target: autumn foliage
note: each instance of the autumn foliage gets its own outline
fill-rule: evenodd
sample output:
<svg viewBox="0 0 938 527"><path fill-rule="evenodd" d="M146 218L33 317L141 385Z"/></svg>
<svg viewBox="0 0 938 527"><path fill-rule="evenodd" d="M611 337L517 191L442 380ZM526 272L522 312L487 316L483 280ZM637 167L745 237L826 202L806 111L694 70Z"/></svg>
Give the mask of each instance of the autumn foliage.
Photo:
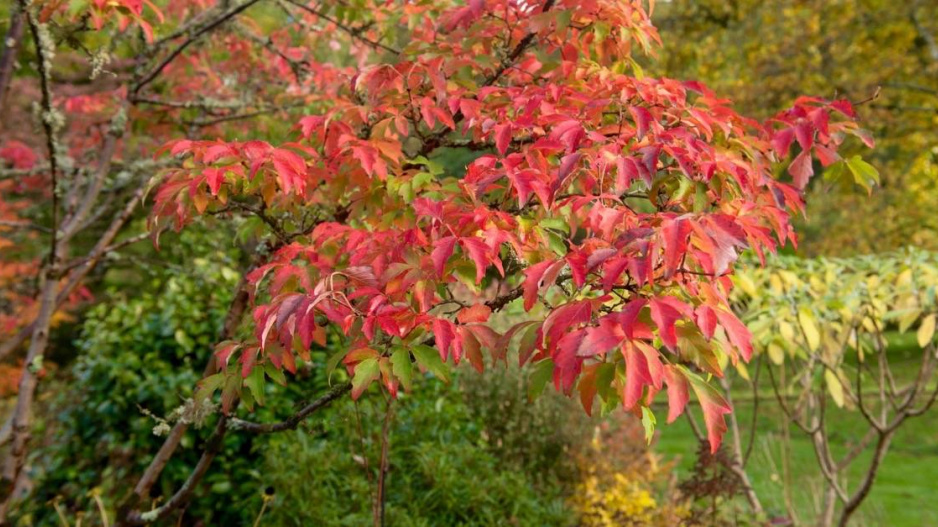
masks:
<svg viewBox="0 0 938 527"><path fill-rule="evenodd" d="M276 145L257 140L178 140L167 145L163 154L184 159L156 191L151 223L155 238L166 226L179 229L204 214L222 215L245 208L259 213L273 233L269 257L249 274L254 329L249 336L219 345L220 372L204 381L205 394L220 389L226 412L239 397L251 404L266 376L278 380L333 330L346 342L338 358L353 378L352 397L358 397L375 381L392 394L409 387L415 368L445 376L444 362L468 361L482 371L486 353L495 361L517 360L564 392L578 395L588 413L598 402L606 410L620 406L653 423L648 407L660 391L666 391L669 423L682 414L693 392L703 410L712 450L717 448L726 429L722 416L731 409L707 379L722 375L721 364L751 358L751 334L729 308L730 278L740 251L751 249L760 256L796 240L789 218L803 210L802 193L817 166L839 161L837 150L847 135L861 135L850 102L804 98L764 123L745 118L699 82L644 77L638 54L653 55L660 39L642 2L573 1L513 2L475 0L445 9L432 4L375 5L378 27L407 36L401 49L375 41L376 31L364 32L356 67L314 65L324 73L304 82L316 86L318 111L297 121L294 141ZM462 174L445 172L432 158L440 148L464 148L477 154ZM496 314L520 299L528 319L499 332Z"/></svg>

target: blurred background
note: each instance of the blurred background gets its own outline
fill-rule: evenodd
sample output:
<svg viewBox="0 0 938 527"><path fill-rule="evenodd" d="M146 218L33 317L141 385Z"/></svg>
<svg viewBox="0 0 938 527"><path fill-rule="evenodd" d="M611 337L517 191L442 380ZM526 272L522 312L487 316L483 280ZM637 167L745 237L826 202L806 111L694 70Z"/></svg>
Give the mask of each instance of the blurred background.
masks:
<svg viewBox="0 0 938 527"><path fill-rule="evenodd" d="M901 397L913 385L927 397L937 382L923 357L933 353L938 221L938 3L928 0L657 0L653 18L665 43L658 58L641 62L648 75L700 80L735 102L740 113L763 119L803 94L857 101L862 125L871 131L877 146L863 157L879 171L880 184L869 189L834 175L813 178L806 215L797 224L801 243L762 268L753 260L741 269L736 304L756 336L759 359L730 373L723 387L736 408L724 448L712 456L699 438L699 416L659 426L648 444L639 418L619 411L586 416L577 402L545 389L526 369L495 367L480 375L463 365L448 383L428 377L391 405L377 389L356 403L343 399L296 430L277 435L232 437L183 516L191 525L365 525L371 523L382 445L389 447L385 502L388 525L705 525L824 524L828 496L837 493L826 473L835 468L837 483L851 489L862 487L875 455L877 432L862 409L865 396L889 411L888 392ZM14 519L21 525L98 524L164 440L154 432L163 417L192 395L207 350L213 345L249 250L250 225L207 220L164 242L160 253L141 243L92 278L80 307L56 320L51 357L46 357L27 483L31 498ZM901 421L852 525L938 526L934 496L938 471L938 411L924 411ZM257 421L291 413L293 402L323 391L328 383L323 366L332 354L327 343L287 388L268 383L267 405L254 411ZM193 446L205 429L187 437L153 494L168 493L183 481L198 455ZM5 408L11 404L22 363L8 358L0 367L0 394ZM3 309L14 300L24 269L5 264L0 270ZM803 359L802 348L825 349L841 366L831 373ZM871 308L870 321L845 337L845 315ZM443 149L437 160L448 166L464 165L467 152ZM1 140L30 140L23 131L5 124ZM820 446L810 420L819 415L826 432ZM11 100L35 97L24 84L11 90ZM818 448L836 461L832 467L819 460Z"/></svg>

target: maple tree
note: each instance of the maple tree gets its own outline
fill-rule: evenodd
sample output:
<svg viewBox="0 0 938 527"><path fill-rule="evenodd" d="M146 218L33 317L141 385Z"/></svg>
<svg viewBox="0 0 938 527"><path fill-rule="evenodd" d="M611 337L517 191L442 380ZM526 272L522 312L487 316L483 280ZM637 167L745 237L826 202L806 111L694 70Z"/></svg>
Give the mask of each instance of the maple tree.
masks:
<svg viewBox="0 0 938 527"><path fill-rule="evenodd" d="M787 218L802 207L800 192L812 174L811 155L830 165L845 134L859 134L850 103L806 98L764 124L739 116L700 83L644 78L633 73L632 47L651 53L658 37L642 5L594 3L572 5L547 3L539 7L475 3L442 12L438 24L417 24L401 51L375 50L384 60L362 67L349 83L338 85L325 111L299 120L297 141L274 145L260 141L175 141L166 147L170 154L189 156L188 165L173 171L158 191L152 219L155 232L169 223L180 229L199 214L224 210L247 199L263 212L283 246L249 275L255 331L250 338L218 346L221 372L204 381L207 393L220 388L226 411L238 397L253 402L264 379L292 369L330 324L346 335L348 347L338 356L352 377L353 398L377 380L392 394L408 386L414 366L439 372L440 361L465 359L482 370L482 348L504 361L513 338L520 335L519 360L547 373L559 390L578 391L588 412L598 393L605 404L637 411L667 387L671 421L682 413L692 390L702 403L712 449L718 448L728 406L696 371L719 376L718 355L750 358L750 334L727 306L728 275L740 249L771 250L795 237ZM426 156L442 146L461 146L481 152L460 180L440 173ZM489 325L491 314L520 296L532 317L500 334ZM788 167L791 184L772 176L773 165L787 158L794 142L800 150ZM302 224L303 210L325 209L319 222ZM430 16L432 9L410 6L412 20Z"/></svg>
<svg viewBox="0 0 938 527"><path fill-rule="evenodd" d="M151 512L136 511L189 425L179 421L122 509L122 521L136 525L163 518L185 502L208 467L228 430L268 433L289 428L347 391L357 399L375 382L395 396L420 370L446 378L447 364L465 361L482 371L487 351L492 360L530 364L535 381L578 396L587 412L623 407L654 428L650 402L666 391L669 423L684 412L692 392L703 410L711 449L719 448L730 406L709 383L724 360L749 360L752 336L727 303L735 261L747 247L760 256L796 239L789 217L803 210L802 192L814 172L812 158L826 166L841 162L837 150L849 134L865 139L850 101L799 98L792 107L763 122L745 118L700 82L645 77L641 64L661 43L643 2L502 2L474 0L464 5L373 3L355 9L279 1L279 28L262 37L266 24L237 18L258 2L250 0L199 12L200 2L178 2L162 10L141 2L90 3L76 15L53 3L29 18L35 28L52 16L141 32L128 82L75 105L91 114L112 112L140 123L188 121L187 138L168 142L157 156L171 166L154 191L150 225L155 244L167 228L181 229L201 217L249 216L266 238L238 291L199 392L203 400L220 390L223 410L201 460L183 488ZM266 379L282 383L314 343L323 344L329 331L344 342L331 362L343 365L351 379L281 423L253 423L228 417L237 405L261 403ZM253 132L231 122L269 114L285 120L289 109L302 106L291 141L242 139ZM131 144L144 152L180 133L163 123ZM473 153L464 171L445 170L436 157L448 149ZM520 299L528 319L503 330L496 313ZM110 137L112 151L122 133L76 139L84 149ZM149 22L163 17L180 25L161 37ZM55 197L56 155L48 165ZM57 288L50 286L46 312L51 313ZM236 99L250 90L263 95L247 102ZM60 277L53 262L46 283ZM273 119L258 121L261 128L281 124Z"/></svg>

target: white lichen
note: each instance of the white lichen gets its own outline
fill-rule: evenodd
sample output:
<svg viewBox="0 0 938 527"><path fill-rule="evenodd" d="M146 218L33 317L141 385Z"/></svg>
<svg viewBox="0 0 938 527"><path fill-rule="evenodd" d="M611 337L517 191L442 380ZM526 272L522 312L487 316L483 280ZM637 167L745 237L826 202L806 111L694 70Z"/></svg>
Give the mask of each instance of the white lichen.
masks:
<svg viewBox="0 0 938 527"><path fill-rule="evenodd" d="M92 54L90 62L92 67L90 78L94 80L106 71L104 69L111 61L111 56L107 49L101 48Z"/></svg>

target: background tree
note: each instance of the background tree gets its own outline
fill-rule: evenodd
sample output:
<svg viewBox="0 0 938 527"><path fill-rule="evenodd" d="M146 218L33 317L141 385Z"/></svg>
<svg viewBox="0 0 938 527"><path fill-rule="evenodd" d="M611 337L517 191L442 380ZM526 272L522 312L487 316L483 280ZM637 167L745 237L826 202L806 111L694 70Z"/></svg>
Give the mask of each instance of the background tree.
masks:
<svg viewBox="0 0 938 527"><path fill-rule="evenodd" d="M762 387L767 384L788 421L810 438L825 485L823 505L816 521L820 525L847 525L870 492L897 432L910 419L925 415L938 397L935 372L936 287L938 271L934 254L916 250L893 254L845 259L816 259L780 258L771 266L739 274L736 300L741 315L753 332L756 351L767 358ZM832 448L830 414L844 408L860 415L865 428L851 448ZM901 334L914 330L913 356L907 364L888 351L891 327ZM741 466L752 448L737 439L735 446ZM740 435L734 421L734 434Z"/></svg>
<svg viewBox="0 0 938 527"><path fill-rule="evenodd" d="M699 79L733 100L744 113L766 117L773 108L785 106L803 93L860 100L879 95L865 107L865 123L877 140L877 148L867 159L883 174L880 188L869 196L865 187L848 178L843 185L833 172L811 186L801 250L809 254L841 255L880 252L911 245L929 249L938 248L938 224L930 210L930 200L938 188L936 117L938 113L938 7L931 1L894 2L873 0L795 1L762 2L745 0L715 1L677 1L659 3L655 19L665 42L660 60L649 66L652 71L679 78Z"/></svg>

